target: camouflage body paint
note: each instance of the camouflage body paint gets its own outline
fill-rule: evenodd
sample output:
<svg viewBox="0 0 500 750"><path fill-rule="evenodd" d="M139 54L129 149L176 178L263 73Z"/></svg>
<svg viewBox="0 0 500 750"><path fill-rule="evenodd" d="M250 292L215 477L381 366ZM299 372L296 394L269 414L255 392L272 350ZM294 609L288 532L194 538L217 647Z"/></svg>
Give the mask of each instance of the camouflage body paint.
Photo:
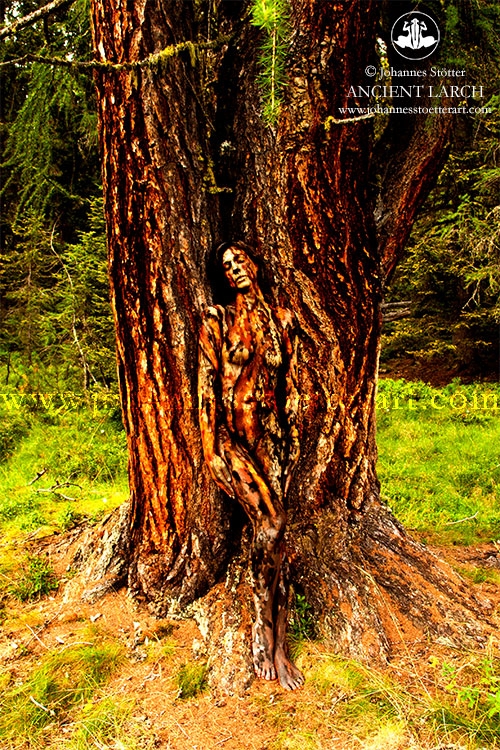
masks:
<svg viewBox="0 0 500 750"><path fill-rule="evenodd" d="M204 454L214 480L227 494L241 503L251 521L253 529L252 567L256 616L253 628L253 660L256 674L265 679L279 679L284 688L293 689L302 685L303 677L287 658L285 645L287 592L283 570L284 545L283 540L286 522L285 497L299 452L298 436L295 421L298 407L296 335L292 313L282 309L271 310L258 288L255 264L239 247L225 250L222 261L226 276L236 292L235 305L209 307L204 316L199 341L199 392L200 424Z"/></svg>

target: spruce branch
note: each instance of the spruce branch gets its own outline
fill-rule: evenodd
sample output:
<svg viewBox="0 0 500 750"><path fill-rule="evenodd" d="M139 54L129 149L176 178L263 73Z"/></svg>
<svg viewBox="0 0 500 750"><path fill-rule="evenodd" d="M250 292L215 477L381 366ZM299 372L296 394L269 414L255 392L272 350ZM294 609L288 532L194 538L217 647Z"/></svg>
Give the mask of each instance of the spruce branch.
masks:
<svg viewBox="0 0 500 750"><path fill-rule="evenodd" d="M285 69L290 31L290 20L288 6L286 0L254 0L251 10L251 23L266 33L261 46L259 61L261 69L259 80L262 91L264 104L263 113L264 119L270 124L274 124L278 117L282 99L282 93L285 82Z"/></svg>
<svg viewBox="0 0 500 750"><path fill-rule="evenodd" d="M11 35L43 18L45 18L58 9L64 6L71 6L76 0L52 0L51 2L27 15L15 20L11 23L0 28L0 39Z"/></svg>
<svg viewBox="0 0 500 750"><path fill-rule="evenodd" d="M66 265L54 246L54 237L57 221L53 226L50 238L50 246L51 250L58 260L68 280L70 291L72 298L72 329L74 342L77 348L82 364L84 375L84 387L87 391L87 376L90 376L95 385L99 385L90 367L77 332L77 319L75 303L74 285L72 278Z"/></svg>

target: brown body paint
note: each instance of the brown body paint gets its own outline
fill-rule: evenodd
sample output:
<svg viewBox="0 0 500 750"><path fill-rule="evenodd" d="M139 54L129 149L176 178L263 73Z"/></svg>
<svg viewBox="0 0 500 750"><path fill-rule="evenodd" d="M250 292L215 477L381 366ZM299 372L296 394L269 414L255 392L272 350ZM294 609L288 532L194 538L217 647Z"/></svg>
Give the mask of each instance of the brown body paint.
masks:
<svg viewBox="0 0 500 750"><path fill-rule="evenodd" d="M296 347L293 316L289 311L269 308L258 286L256 266L240 245L236 244L223 252L222 263L227 279L236 292L234 305L210 307L205 314L199 340L199 390L200 424L204 454L213 479L227 494L241 503L251 521L253 530L252 569L256 615L252 633L253 668L259 677L270 680L278 678L284 689L295 689L303 683L303 675L288 659L286 646L287 602L288 595L284 567L285 497L299 452L298 435L295 423L298 406Z"/></svg>

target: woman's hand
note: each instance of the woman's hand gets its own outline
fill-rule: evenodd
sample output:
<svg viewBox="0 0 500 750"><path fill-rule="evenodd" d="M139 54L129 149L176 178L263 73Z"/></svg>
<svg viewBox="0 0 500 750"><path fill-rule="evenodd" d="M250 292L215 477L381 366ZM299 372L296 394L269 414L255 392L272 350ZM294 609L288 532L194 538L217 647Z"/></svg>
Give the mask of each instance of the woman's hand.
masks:
<svg viewBox="0 0 500 750"><path fill-rule="evenodd" d="M299 434L296 426L292 425L290 429L290 446L287 464L283 475L284 485L284 494L286 498L293 475L294 470L300 454L300 449Z"/></svg>
<svg viewBox="0 0 500 750"><path fill-rule="evenodd" d="M218 455L214 455L209 462L210 473L216 482L231 498L235 499L235 493L232 485L231 474L229 468L223 459Z"/></svg>

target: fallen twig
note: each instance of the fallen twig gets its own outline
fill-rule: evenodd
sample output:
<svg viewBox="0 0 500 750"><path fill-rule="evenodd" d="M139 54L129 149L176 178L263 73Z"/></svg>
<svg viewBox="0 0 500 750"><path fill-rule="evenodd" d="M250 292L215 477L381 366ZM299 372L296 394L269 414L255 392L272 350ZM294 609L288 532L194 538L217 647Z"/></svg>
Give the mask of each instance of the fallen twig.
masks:
<svg viewBox="0 0 500 750"><path fill-rule="evenodd" d="M233 735L230 733L228 737L222 739L217 742L216 742L214 746L216 747L223 744L233 738Z"/></svg>
<svg viewBox="0 0 500 750"><path fill-rule="evenodd" d="M477 511L474 515L467 517L454 521L447 522L445 525L453 525L457 524L471 520L474 520L478 515L479 511Z"/></svg>
<svg viewBox="0 0 500 750"><path fill-rule="evenodd" d="M37 472L37 474L35 477L27 486L31 486L32 485L37 481L46 473L48 469L47 468L43 468L41 471Z"/></svg>
<svg viewBox="0 0 500 750"><path fill-rule="evenodd" d="M48 646L42 641L34 630L26 623L24 623L27 628L29 629L32 634L33 638L35 638L46 650L50 650ZM31 641L33 639L30 639L30 643Z"/></svg>
<svg viewBox="0 0 500 750"><path fill-rule="evenodd" d="M82 487L76 483L68 482L63 482L61 483L55 483L52 487L48 488L42 488L35 490L37 493L52 492L59 490L57 489L73 486L78 487L81 491Z"/></svg>
<svg viewBox="0 0 500 750"><path fill-rule="evenodd" d="M32 702L33 704L42 709L52 716L55 716L55 711L46 707L42 704L37 701L34 697L30 695L29 698Z"/></svg>
<svg viewBox="0 0 500 750"><path fill-rule="evenodd" d="M38 494L47 493L52 493L65 500L73 502L77 499L63 494L57 490L67 487L74 486L81 490L83 489L80 485L70 482L64 482L62 483L55 483L52 487L48 488L41 488L34 491Z"/></svg>

